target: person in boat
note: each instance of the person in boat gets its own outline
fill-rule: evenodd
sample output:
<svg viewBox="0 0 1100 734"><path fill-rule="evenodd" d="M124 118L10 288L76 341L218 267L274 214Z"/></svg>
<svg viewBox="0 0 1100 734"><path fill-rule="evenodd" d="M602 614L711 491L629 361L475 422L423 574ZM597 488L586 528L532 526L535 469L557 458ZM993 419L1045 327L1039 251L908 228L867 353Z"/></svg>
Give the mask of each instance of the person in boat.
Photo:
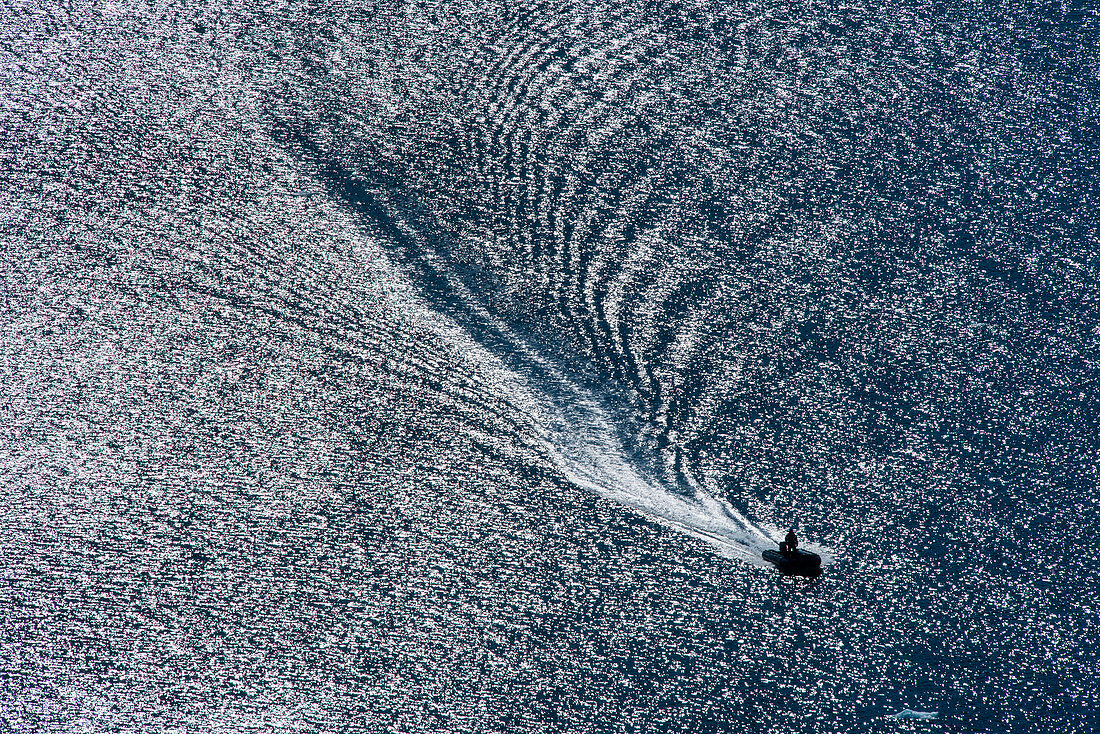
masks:
<svg viewBox="0 0 1100 734"><path fill-rule="evenodd" d="M781 545L781 551L788 554L793 553L797 550L798 544L798 540L796 535L792 528L786 535L784 541Z"/></svg>

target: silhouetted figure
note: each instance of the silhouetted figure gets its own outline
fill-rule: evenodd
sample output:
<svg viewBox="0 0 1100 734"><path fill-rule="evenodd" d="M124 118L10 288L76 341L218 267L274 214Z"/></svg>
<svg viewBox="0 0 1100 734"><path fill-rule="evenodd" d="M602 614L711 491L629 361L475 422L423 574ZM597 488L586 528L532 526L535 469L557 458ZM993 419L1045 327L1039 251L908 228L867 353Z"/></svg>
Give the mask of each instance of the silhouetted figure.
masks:
<svg viewBox="0 0 1100 734"><path fill-rule="evenodd" d="M786 534L784 542L781 545L781 552L788 553L793 553L798 548L798 540L796 535L792 529Z"/></svg>

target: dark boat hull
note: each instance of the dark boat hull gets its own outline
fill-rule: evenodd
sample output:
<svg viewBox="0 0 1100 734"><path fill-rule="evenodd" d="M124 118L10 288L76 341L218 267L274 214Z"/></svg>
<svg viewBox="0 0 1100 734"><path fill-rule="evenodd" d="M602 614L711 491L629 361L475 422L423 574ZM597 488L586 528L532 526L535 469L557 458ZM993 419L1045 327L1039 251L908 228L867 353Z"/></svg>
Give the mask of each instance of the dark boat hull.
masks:
<svg viewBox="0 0 1100 734"><path fill-rule="evenodd" d="M797 550L790 553L783 553L779 551L769 549L762 553L763 559L775 565L779 571L786 574L795 575L815 576L821 573L821 559L819 555L805 550Z"/></svg>

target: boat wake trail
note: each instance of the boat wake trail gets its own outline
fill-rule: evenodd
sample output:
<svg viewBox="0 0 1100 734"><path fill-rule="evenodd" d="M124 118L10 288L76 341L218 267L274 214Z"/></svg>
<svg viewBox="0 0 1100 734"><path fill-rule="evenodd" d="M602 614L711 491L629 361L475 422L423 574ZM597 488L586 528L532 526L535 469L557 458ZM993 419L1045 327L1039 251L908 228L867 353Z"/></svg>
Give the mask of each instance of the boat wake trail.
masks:
<svg viewBox="0 0 1100 734"><path fill-rule="evenodd" d="M638 512L660 523L711 545L723 555L761 565L761 551L775 546L775 541L724 500L709 493L683 464L678 469L679 486L673 485L634 459L616 425L615 417L604 403L582 387L559 375L552 390L542 390L541 406L553 419L539 432L545 449L568 479L577 485Z"/></svg>
<svg viewBox="0 0 1100 734"><path fill-rule="evenodd" d="M320 177L379 235L392 258L405 267L437 323L454 322L468 351L480 351L481 362L494 368L511 394L504 400L520 412L541 449L570 482L708 544L724 556L759 564L762 549L774 546L775 540L726 502L703 487L678 455L672 475L647 466L647 459L629 446L629 411L617 406L621 401L608 390L604 395L569 375L568 369L538 350L514 328L489 312L469 283L470 273L454 260L444 234L424 208L414 205L394 182L379 180L366 181L333 162L320 163L315 155Z"/></svg>

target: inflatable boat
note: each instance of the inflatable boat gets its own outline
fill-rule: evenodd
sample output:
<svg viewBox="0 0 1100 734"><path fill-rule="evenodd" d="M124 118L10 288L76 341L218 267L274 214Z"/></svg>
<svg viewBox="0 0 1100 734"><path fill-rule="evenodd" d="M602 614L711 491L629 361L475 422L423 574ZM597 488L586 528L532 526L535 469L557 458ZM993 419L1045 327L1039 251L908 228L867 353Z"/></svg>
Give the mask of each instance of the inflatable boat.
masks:
<svg viewBox="0 0 1100 734"><path fill-rule="evenodd" d="M790 575L815 576L821 573L821 557L817 554L805 550L797 549L792 551L788 550L775 550L769 549L762 552L763 559L775 565L780 572Z"/></svg>

